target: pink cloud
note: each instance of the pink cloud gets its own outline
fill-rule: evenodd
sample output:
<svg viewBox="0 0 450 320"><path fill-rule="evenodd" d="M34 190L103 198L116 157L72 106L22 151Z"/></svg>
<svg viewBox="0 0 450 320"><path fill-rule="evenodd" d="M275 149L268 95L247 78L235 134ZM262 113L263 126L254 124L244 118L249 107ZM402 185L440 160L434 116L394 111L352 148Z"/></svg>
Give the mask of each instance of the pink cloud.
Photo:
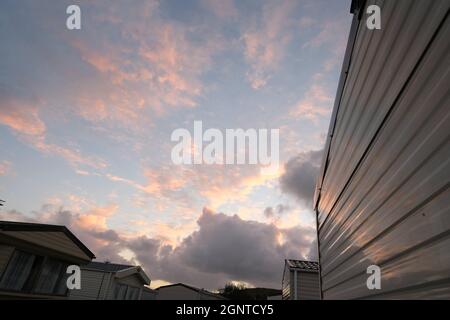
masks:
<svg viewBox="0 0 450 320"><path fill-rule="evenodd" d="M11 170L12 165L11 162L4 160L2 161L0 161L0 176L4 176L8 174Z"/></svg>
<svg viewBox="0 0 450 320"><path fill-rule="evenodd" d="M330 57L325 61L324 65L325 71L330 72L334 67L339 66L342 61L343 56L345 51L347 41L348 29L349 24L344 20L334 20L332 19L322 25L320 30L315 37L306 42L303 46L303 48L323 48L330 52Z"/></svg>
<svg viewBox="0 0 450 320"><path fill-rule="evenodd" d="M80 165L87 166L98 169L106 168L109 164L104 160L95 156L87 156L82 154L79 150L71 148L64 147L56 144L48 143L39 139L38 140L32 141L32 145L41 152L49 154L58 156L64 158L72 167L76 168Z"/></svg>
<svg viewBox="0 0 450 320"><path fill-rule="evenodd" d="M225 166L219 165L197 166L186 166L164 165L159 167L147 167L143 169L143 176L146 182L140 182L111 174L106 174L105 177L111 181L125 184L136 190L136 194L132 199L133 204L138 207L147 208L151 205L159 212L166 212L170 210L171 214L192 220L192 215L205 205L215 209L226 203L243 203L254 190L263 186L271 188L273 184L283 172L283 168L271 175L261 174L259 166Z"/></svg>
<svg viewBox="0 0 450 320"><path fill-rule="evenodd" d="M92 86L82 86L75 98L79 115L91 122L106 122L120 125L132 130L148 127L154 117L162 116L178 108L193 108L197 106L197 101L204 91L204 85L201 80L201 75L210 67L212 55L223 46L220 40L213 37L205 38L195 44L189 38L190 30L184 29L180 26L166 22L159 18L157 8L151 8L152 19L143 19L138 21L122 20L120 12L114 12L115 19L100 20L104 23L109 23L111 28L120 34L119 39L113 41L100 35L90 40L70 40L71 44L79 53L81 59L96 71L96 79Z"/></svg>
<svg viewBox="0 0 450 320"><path fill-rule="evenodd" d="M234 0L202 0L203 5L210 10L213 14L221 19L228 19L235 18L238 16L238 12L235 6Z"/></svg>
<svg viewBox="0 0 450 320"><path fill-rule="evenodd" d="M276 68L283 57L287 44L291 41L291 36L289 31L289 25L293 22L290 15L297 4L295 1L287 0L280 2L270 2L264 6L261 21L250 28L244 34L242 38L244 43L246 59L250 65L250 70L246 75L253 89L258 89L264 87L267 83L271 74Z"/></svg>
<svg viewBox="0 0 450 320"><path fill-rule="evenodd" d="M25 135L34 136L40 136L44 135L46 131L46 127L44 123L40 118L36 107L28 107L24 108L22 104L17 101L12 99L5 100L7 101L2 101L0 108L0 123L9 127L15 131Z"/></svg>
<svg viewBox="0 0 450 320"><path fill-rule="evenodd" d="M144 190L150 195L157 195L164 198L172 195L175 190L186 194L187 199L183 197L177 199L186 206L192 206L191 202L195 199L200 199L200 206L206 205L215 209L226 203L240 202L245 201L248 195L257 187L266 186L270 181L275 181L281 173L281 171L271 175L262 175L258 166L232 166L211 165L207 166L195 166L191 167L175 166L169 167L164 170L159 169L155 170L147 171L148 183ZM176 201L177 197L171 197Z"/></svg>
<svg viewBox="0 0 450 320"><path fill-rule="evenodd" d="M316 82L311 85L304 95L304 98L297 102L295 106L290 110L290 116L297 118L302 118L312 120L316 120L320 117L325 117L330 114L332 105L333 99L325 86L321 84Z"/></svg>
<svg viewBox="0 0 450 320"><path fill-rule="evenodd" d="M40 117L39 110L40 102L31 103L26 101L23 101L19 98L6 97L2 97L3 101L0 107L0 123L10 128L17 135L19 139L41 152L62 157L70 164L75 167L79 165L85 165L96 168L103 168L107 166L106 162L98 157L86 156L82 154L79 150L74 149L47 142L47 129L45 124Z"/></svg>
<svg viewBox="0 0 450 320"><path fill-rule="evenodd" d="M80 214L79 218L76 223L80 228L85 229L100 231L104 231L104 230L108 229L107 223L107 219L111 217L117 211L118 207L117 205L110 205L103 207L97 207L90 210L84 213Z"/></svg>

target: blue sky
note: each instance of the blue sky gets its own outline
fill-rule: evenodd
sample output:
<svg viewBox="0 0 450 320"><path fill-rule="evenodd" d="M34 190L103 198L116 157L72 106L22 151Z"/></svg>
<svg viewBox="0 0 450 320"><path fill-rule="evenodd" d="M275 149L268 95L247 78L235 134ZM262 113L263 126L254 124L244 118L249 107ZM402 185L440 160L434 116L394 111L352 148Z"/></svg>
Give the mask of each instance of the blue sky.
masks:
<svg viewBox="0 0 450 320"><path fill-rule="evenodd" d="M314 219L309 198L314 186L310 181L320 163L319 151L323 148L351 20L350 1L332 0L235 1L231 0L165 1L6 1L0 3L0 127L0 198L7 200L7 206L0 214L2 218L68 224L80 238L90 246L100 259L127 261L143 264L155 284L182 281L214 289L225 281L242 281L252 285L276 285L283 258L311 258L311 243L314 238ZM193 130L193 120L201 120L205 128L280 129L280 158L282 166L277 174L269 177L261 175L257 166L246 165L210 166L174 166L170 159L172 131L178 128ZM223 237L230 237L220 229L233 226L242 241L254 241L252 232L268 233L260 242L273 247L279 265L269 263L260 278L248 275L247 265L221 269L220 264L186 260L187 252L207 252L214 247L208 237L211 226ZM71 4L79 4L82 14L82 30L66 30L66 7ZM220 247L223 259L236 258L235 248ZM168 273L161 269L163 262L182 266ZM253 260L251 252L243 252L250 265Z"/></svg>

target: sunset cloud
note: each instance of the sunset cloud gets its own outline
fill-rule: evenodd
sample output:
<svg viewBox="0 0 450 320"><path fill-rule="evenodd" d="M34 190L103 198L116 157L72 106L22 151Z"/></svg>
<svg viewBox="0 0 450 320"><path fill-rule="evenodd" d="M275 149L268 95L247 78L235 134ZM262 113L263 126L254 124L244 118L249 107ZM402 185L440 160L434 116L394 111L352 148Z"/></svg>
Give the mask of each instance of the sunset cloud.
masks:
<svg viewBox="0 0 450 320"><path fill-rule="evenodd" d="M34 103L13 97L4 92L0 92L0 98L2 101L0 105L0 123L10 128L18 137L22 141L30 145L34 148L43 153L58 156L64 158L68 163L74 167L80 165L84 165L96 168L103 168L107 166L106 162L100 158L87 156L83 155L79 150L74 149L47 142L47 128L44 122L39 115L39 107L41 102L37 100Z"/></svg>
<svg viewBox="0 0 450 320"><path fill-rule="evenodd" d="M81 214L65 210L53 210L49 208L35 216L26 216L16 210L0 214L1 219L34 221L38 216L41 222L67 225L84 242L88 244L99 259L115 259L115 262L134 263L142 264L153 280L194 283L206 288L217 289L230 281L243 281L256 286L277 286L282 272L282 263L285 258L293 256L315 260L314 245L315 229L296 226L288 229L279 229L275 225L243 220L238 215L230 216L221 213L217 213L205 208L197 220L198 229L188 235L176 247L166 244L163 240L142 235L131 237L126 237L108 228L104 221L116 211L115 205L93 209ZM127 250L133 254L132 261L128 261L117 253Z"/></svg>
<svg viewBox="0 0 450 320"><path fill-rule="evenodd" d="M204 86L200 80L201 75L210 67L212 55L222 46L217 39L206 39L192 43L187 39L191 36L189 31L161 20L157 8L152 7L150 17L141 23L127 20L123 16L127 11L114 10L110 18L96 17L92 18L92 24L108 24L111 32L117 34L121 41L105 39L98 41L94 38L71 41L72 46L79 52L81 59L95 70L99 83L95 91L88 87L84 87L79 98L75 99L78 106L78 114L88 121L117 123L129 129L142 129L156 118L165 115L179 108L193 108L197 106L197 101L204 91ZM146 6L143 2L136 7ZM134 47L133 52L128 48Z"/></svg>
<svg viewBox="0 0 450 320"><path fill-rule="evenodd" d="M244 43L245 52L245 56L250 65L250 70L247 74L248 79L253 89L260 89L266 85L272 73L277 67L283 57L287 45L291 39L291 35L289 26L292 22L291 18L291 14L297 3L291 0L285 0L277 2L271 2L267 3L263 6L261 16L257 22L243 34L242 38Z"/></svg>
<svg viewBox="0 0 450 320"><path fill-rule="evenodd" d="M98 230L103 231L108 228L107 225L107 219L113 215L117 211L118 207L117 205L110 205L105 207L100 207L92 209L87 212L80 215L77 223L79 227L85 229Z"/></svg>
<svg viewBox="0 0 450 320"><path fill-rule="evenodd" d="M0 123L9 127L16 132L26 135L39 137L45 134L46 128L44 123L40 119L38 114L38 110L35 108L24 109L20 107L13 104L6 106L2 105L0 116Z"/></svg>
<svg viewBox="0 0 450 320"><path fill-rule="evenodd" d="M328 88L319 80L323 78L319 75L316 75L313 83L306 91L303 98L299 101L296 104L290 111L290 116L297 118L302 118L308 120L314 121L321 117L326 117L331 114L333 99L330 93Z"/></svg>
<svg viewBox="0 0 450 320"><path fill-rule="evenodd" d="M215 16L225 20L235 18L238 16L238 11L235 5L235 1L233 0L202 0L202 4L214 14Z"/></svg>
<svg viewBox="0 0 450 320"><path fill-rule="evenodd" d="M8 161L4 160L2 161L0 161L0 176L2 176L6 175L10 172L12 164Z"/></svg>

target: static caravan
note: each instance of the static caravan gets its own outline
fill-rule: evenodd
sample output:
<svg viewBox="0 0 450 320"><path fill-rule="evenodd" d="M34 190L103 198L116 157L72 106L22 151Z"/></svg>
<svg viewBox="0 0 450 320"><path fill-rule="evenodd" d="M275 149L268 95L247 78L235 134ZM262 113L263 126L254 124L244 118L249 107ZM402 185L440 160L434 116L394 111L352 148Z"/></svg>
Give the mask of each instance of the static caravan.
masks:
<svg viewBox="0 0 450 320"><path fill-rule="evenodd" d="M319 265L317 262L296 260L289 259L285 261L282 284L282 300L320 300L319 270Z"/></svg>
<svg viewBox="0 0 450 320"><path fill-rule="evenodd" d="M186 284L180 283L162 286L156 289L157 293L157 300L226 300L221 295L210 292L204 289L197 288Z"/></svg>
<svg viewBox="0 0 450 320"><path fill-rule="evenodd" d="M138 266L117 264L106 262L93 262L81 267L81 289L70 290L69 298L75 300L141 300L146 285L150 285L150 280L142 268ZM146 292L145 297L149 298Z"/></svg>
<svg viewBox="0 0 450 320"><path fill-rule="evenodd" d="M67 277L66 269L70 265L83 265L89 263L95 256L89 249L64 226L41 224L0 221L0 299L67 299L68 291L66 283Z"/></svg>
<svg viewBox="0 0 450 320"><path fill-rule="evenodd" d="M156 300L157 298L157 291L149 288L147 287L143 287L141 298L141 300Z"/></svg>
<svg viewBox="0 0 450 320"><path fill-rule="evenodd" d="M450 299L450 40L449 0L371 0L367 1L353 1L351 10L354 17L337 92L320 175L318 179L314 199L317 217L321 288L323 299ZM368 17L367 10L370 5L378 5L381 13L381 29L368 29L366 22ZM370 285L370 276L379 276L380 283L376 286Z"/></svg>

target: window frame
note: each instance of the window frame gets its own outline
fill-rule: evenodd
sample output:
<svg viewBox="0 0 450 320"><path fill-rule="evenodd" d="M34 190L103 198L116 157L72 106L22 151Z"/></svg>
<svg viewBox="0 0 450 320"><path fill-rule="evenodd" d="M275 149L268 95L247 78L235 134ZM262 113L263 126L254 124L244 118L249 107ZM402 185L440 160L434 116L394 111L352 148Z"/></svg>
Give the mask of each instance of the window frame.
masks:
<svg viewBox="0 0 450 320"><path fill-rule="evenodd" d="M25 281L20 290L4 288L0 287L0 291L5 292L36 295L37 296L47 296L64 297L68 297L69 289L68 291L67 285L63 293L55 293L57 289L61 284L60 282L64 280L66 271L69 264L65 261L54 258L44 255L33 253L29 251L20 249L15 247L11 254L5 267L0 277L0 284L6 276L8 270L11 266L13 258L16 253L24 253L30 255L34 257L33 264L29 273ZM52 291L51 293L40 292L36 291L36 287L39 280L42 274L44 266L49 260L53 260L61 264L62 266ZM39 265L36 269L34 266L37 260Z"/></svg>

